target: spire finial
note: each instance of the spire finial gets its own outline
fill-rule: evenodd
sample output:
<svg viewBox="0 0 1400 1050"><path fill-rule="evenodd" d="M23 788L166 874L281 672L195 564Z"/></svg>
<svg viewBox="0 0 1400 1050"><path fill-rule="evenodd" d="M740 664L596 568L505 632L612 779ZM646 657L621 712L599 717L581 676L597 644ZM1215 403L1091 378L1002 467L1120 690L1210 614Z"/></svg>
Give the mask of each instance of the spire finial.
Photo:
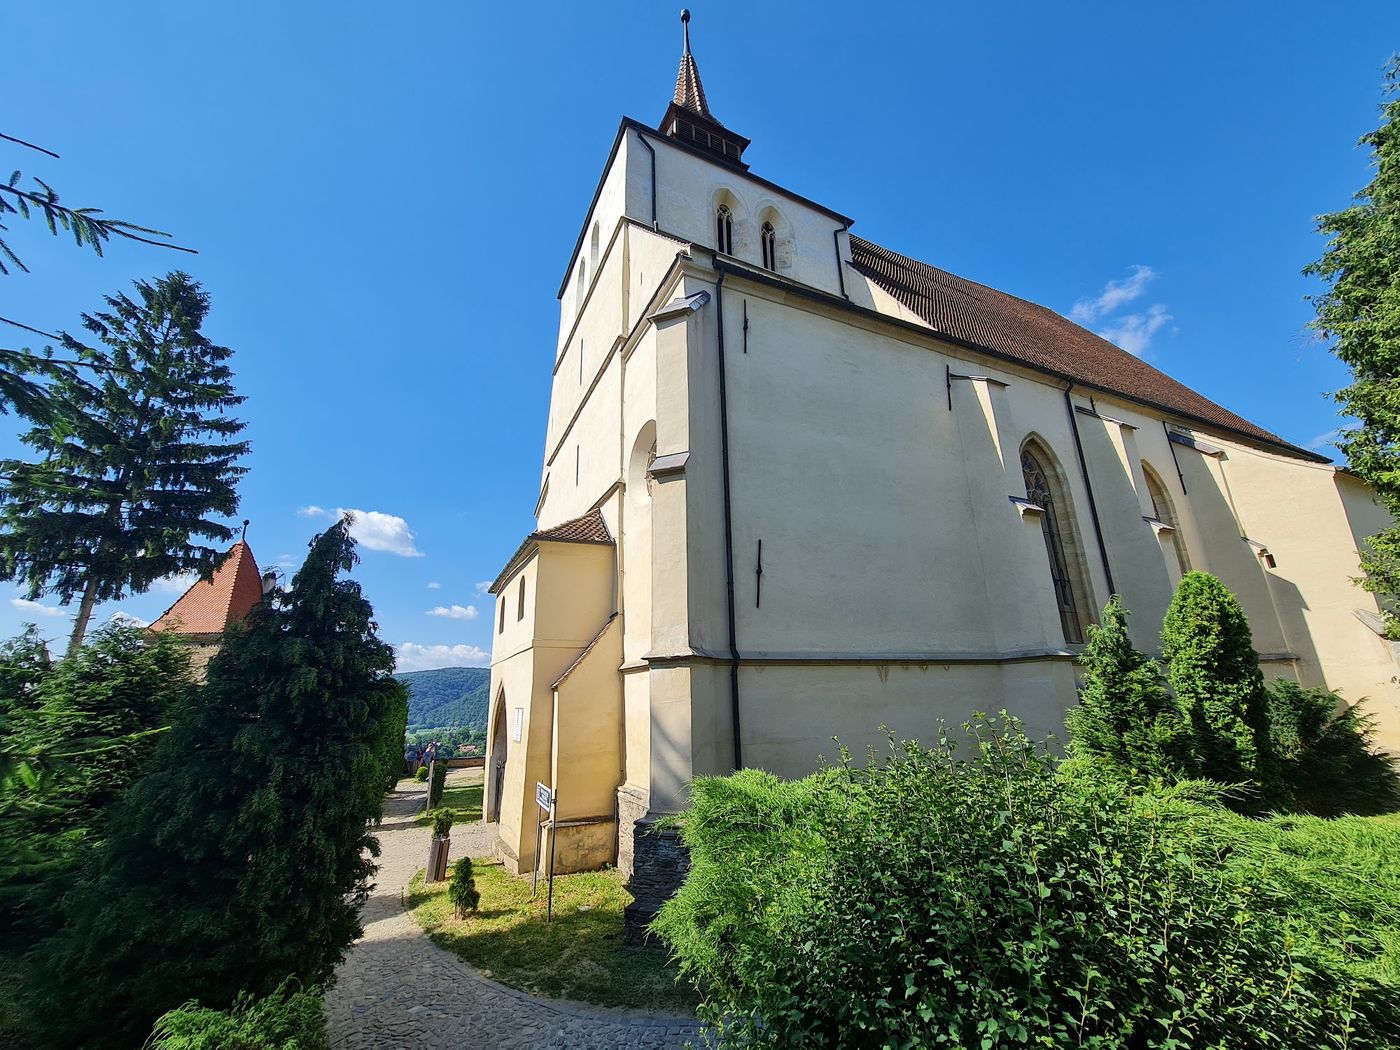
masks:
<svg viewBox="0 0 1400 1050"><path fill-rule="evenodd" d="M691 16L688 9L682 9L680 16L683 27L683 54L690 54L691 50L689 36L689 24Z"/></svg>
<svg viewBox="0 0 1400 1050"><path fill-rule="evenodd" d="M244 519L242 522L242 532L241 541L246 542L247 531L250 523L249 519Z"/></svg>

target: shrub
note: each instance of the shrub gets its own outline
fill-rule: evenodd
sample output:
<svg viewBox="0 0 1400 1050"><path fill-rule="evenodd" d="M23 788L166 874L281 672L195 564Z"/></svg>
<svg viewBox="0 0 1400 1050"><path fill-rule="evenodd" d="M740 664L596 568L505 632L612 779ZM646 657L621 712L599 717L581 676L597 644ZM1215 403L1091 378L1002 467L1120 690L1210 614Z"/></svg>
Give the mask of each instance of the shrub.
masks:
<svg viewBox="0 0 1400 1050"><path fill-rule="evenodd" d="M420 766L416 772L415 777L416 780L421 783L427 781L429 777L429 770L427 766Z"/></svg>
<svg viewBox="0 0 1400 1050"><path fill-rule="evenodd" d="M1248 623L1240 603L1218 578L1203 572L1189 572L1182 578L1163 621L1162 648L1169 679L1179 706L1190 724L1200 774L1210 780L1243 788L1235 803L1245 810L1264 809L1274 801L1279 787L1270 747L1266 693Z"/></svg>
<svg viewBox="0 0 1400 1050"><path fill-rule="evenodd" d="M431 781L427 803L429 808L436 808L441 802L443 795L447 770L446 762L438 758L431 764Z"/></svg>
<svg viewBox="0 0 1400 1050"><path fill-rule="evenodd" d="M706 996L702 1012L725 1045L750 1047L881 1046L1017 1047L1026 1045L1098 1047L1400 1045L1400 999L1394 987L1297 951L1277 892L1259 890L1227 864L1230 830L1242 820L1191 799L1205 789L1190 783L1135 799L1113 778L1062 778L1045 749L1029 742L1014 723L982 722L969 727L979 744L979 761L959 761L946 732L931 751L909 742L865 769L844 764L791 784L758 771L697 780L682 830L693 861L688 879L653 925Z"/></svg>
<svg viewBox="0 0 1400 1050"><path fill-rule="evenodd" d="M342 577L358 561L346 518L319 535L288 591L271 593L240 628L231 630L209 665L207 681L180 710L145 774L111 810L107 839L63 901L67 927L33 956L43 987L42 1014L63 1019L64 1035L73 1046L126 1048L140 1043L157 1017L191 999L215 1009L229 1007L240 992L266 997L291 976L310 986L322 986L360 931L360 914L379 845L369 826L383 802L383 767L377 750L386 719L393 717L402 693L393 677L393 649L377 637L372 608L355 582Z"/></svg>
<svg viewBox="0 0 1400 1050"><path fill-rule="evenodd" d="M472 863L470 857L463 857L456 863L448 890L448 895L453 905L456 916L461 919L478 908L480 895L474 884Z"/></svg>
<svg viewBox="0 0 1400 1050"><path fill-rule="evenodd" d="M314 989L294 990L291 982L286 982L265 998L258 999L242 994L227 1012L204 1008L193 1002L165 1014L158 1020L147 1044L153 1050L328 1050L329 1044L320 991Z"/></svg>
<svg viewBox="0 0 1400 1050"><path fill-rule="evenodd" d="M1400 778L1391 759L1375 747L1373 740L1374 718L1356 706L1347 705L1328 689L1305 689L1290 680L1277 680L1268 686L1268 706L1271 744L1279 763L1280 777L1293 811L1327 817L1348 813L1365 815L1400 810Z"/></svg>
<svg viewBox="0 0 1400 1050"><path fill-rule="evenodd" d="M1133 648L1127 632L1127 612L1116 595L1103 610L1100 625L1088 627L1089 640L1079 659L1085 675L1079 706L1069 711L1067 726L1072 755L1105 761L1125 773L1138 773L1175 779L1187 774L1193 764L1189 728L1167 691L1159 664Z"/></svg>
<svg viewBox="0 0 1400 1050"><path fill-rule="evenodd" d="M433 836L438 838L447 837L455 821L454 811L446 807L440 807L431 811L430 815L432 824Z"/></svg>

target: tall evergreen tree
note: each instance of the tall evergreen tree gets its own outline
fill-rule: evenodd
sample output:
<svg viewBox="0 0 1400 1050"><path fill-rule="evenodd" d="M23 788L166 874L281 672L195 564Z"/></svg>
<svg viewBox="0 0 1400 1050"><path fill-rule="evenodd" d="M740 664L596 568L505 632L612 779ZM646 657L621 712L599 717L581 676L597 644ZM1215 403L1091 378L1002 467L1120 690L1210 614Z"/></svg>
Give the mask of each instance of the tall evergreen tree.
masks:
<svg viewBox="0 0 1400 1050"><path fill-rule="evenodd" d="M1190 773L1192 765L1189 728L1167 690L1159 663L1134 649L1127 631L1127 612L1116 594L1104 608L1099 624L1088 627L1088 642L1078 660L1085 676L1079 706L1070 711L1067 722L1072 755L1105 760L1123 771L1175 779Z"/></svg>
<svg viewBox="0 0 1400 1050"><path fill-rule="evenodd" d="M1345 413L1358 419L1360 427L1345 431L1338 444L1352 468L1372 486L1393 518L1400 522L1400 348L1400 58L1394 58L1384 77L1389 98L1380 127L1360 139L1371 150L1376 172L1349 208L1319 217L1318 230L1329 237L1326 253L1304 272L1326 280L1329 288L1312 300L1317 312L1314 328L1332 343L1332 350L1351 370L1353 382L1335 395ZM1362 560L1366 587L1393 600L1400 599L1400 525L1394 525L1372 538ZM1392 618L1392 636L1400 628Z"/></svg>
<svg viewBox="0 0 1400 1050"><path fill-rule="evenodd" d="M406 689L392 677L393 651L377 637L371 606L354 582L340 577L357 562L346 519L319 536L287 592L269 597L209 664L208 677L160 744L151 773L135 785L115 811L109 839L92 865L93 881L71 896L69 929L36 959L44 975L47 1011L63 1010L65 1031L77 1046L137 1046L157 1016L192 999L212 1008L226 1008L240 991L266 995L291 975L308 985L323 983L359 931L358 915L378 847L368 825L380 809L387 773L381 742L390 727L402 736L407 716Z"/></svg>
<svg viewBox="0 0 1400 1050"><path fill-rule="evenodd" d="M1203 572L1189 572L1181 580L1162 624L1162 649L1169 680L1180 707L1190 724L1200 775L1225 784L1249 785L1255 792L1243 802L1247 809L1271 802L1277 789L1269 732L1267 696L1248 622L1238 601L1217 577Z"/></svg>
<svg viewBox="0 0 1400 1050"><path fill-rule="evenodd" d="M208 515L232 516L239 505L235 485L246 469L237 465L248 443L233 440L245 425L227 413L244 399L235 393L227 361L232 351L209 340L200 330L209 309L209 296L187 275L176 272L154 283L136 282L139 302L123 293L106 298L109 310L83 316L84 325L102 345L94 350L65 335L65 346L98 367L91 380L69 369L55 377L52 390L57 418L32 428L22 440L40 455L36 463L11 458L0 462L8 483L0 493L0 579L22 582L31 598L55 592L64 604L79 599L69 652L81 645L95 603L145 591L158 578L192 570L211 572L221 549L196 540L229 541L233 532Z"/></svg>
<svg viewBox="0 0 1400 1050"><path fill-rule="evenodd" d="M0 783L0 826L7 848L0 857L0 940L11 934L33 937L45 933L66 880L102 838L107 812L143 770L155 751L157 739L190 682L188 654L174 638L116 624L103 630L72 659L49 667L40 642L27 634L11 644L0 667L0 689L23 680L23 699L11 712L5 747L16 759L28 762L30 775Z"/></svg>

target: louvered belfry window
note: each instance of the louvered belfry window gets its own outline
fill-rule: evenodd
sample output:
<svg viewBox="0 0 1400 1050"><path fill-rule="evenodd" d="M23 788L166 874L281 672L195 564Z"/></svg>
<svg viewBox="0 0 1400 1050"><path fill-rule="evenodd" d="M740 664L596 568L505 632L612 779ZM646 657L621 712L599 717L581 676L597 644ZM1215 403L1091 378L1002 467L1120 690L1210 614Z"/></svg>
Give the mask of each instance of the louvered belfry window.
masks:
<svg viewBox="0 0 1400 1050"><path fill-rule="evenodd" d="M1028 499L1044 508L1041 523L1054 588L1065 638L1068 643L1081 643L1083 639L1083 626L1077 604L1062 533L1058 507L1050 475L1031 449L1023 449L1021 461Z"/></svg>

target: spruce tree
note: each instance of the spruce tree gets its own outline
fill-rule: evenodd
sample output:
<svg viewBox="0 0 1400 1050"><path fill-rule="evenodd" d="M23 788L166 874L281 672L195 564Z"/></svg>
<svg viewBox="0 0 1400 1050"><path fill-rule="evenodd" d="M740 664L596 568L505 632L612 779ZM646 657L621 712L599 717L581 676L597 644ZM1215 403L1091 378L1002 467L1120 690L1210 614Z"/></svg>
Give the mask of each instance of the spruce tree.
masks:
<svg viewBox="0 0 1400 1050"><path fill-rule="evenodd" d="M1252 790L1244 808L1256 808L1272 799L1277 788L1269 734L1266 691L1247 619L1237 599L1216 576L1201 572L1189 572L1181 580L1162 624L1162 652L1178 705L1189 722L1200 775L1225 784L1248 785Z"/></svg>
<svg viewBox="0 0 1400 1050"><path fill-rule="evenodd" d="M18 760L27 762L29 775L0 784L0 826L8 847L0 857L0 935L36 937L46 932L56 918L52 912L80 863L101 842L108 812L152 759L158 738L190 683L188 654L173 637L115 624L104 629L72 659L48 667L41 643L29 635L12 642L0 675L8 687L15 679L24 682L23 702L12 711L5 747Z"/></svg>
<svg viewBox="0 0 1400 1050"><path fill-rule="evenodd" d="M0 578L24 584L30 599L55 593L64 605L78 598L69 652L81 645L95 603L145 591L156 579L188 571L211 572L223 548L199 543L199 538L227 543L233 532L209 515L232 516L238 508L236 482L246 469L236 464L248 445L234 440L245 425L227 413L244 400L235 393L227 361L232 351L209 340L201 330L209 308L209 297L187 274L173 273L154 283L136 282L137 300L122 293L105 299L110 310L82 316L84 324L101 345L94 350L65 335L64 345L95 367L90 378L70 369L57 374L50 389L53 418L30 429L22 440L39 455L34 462L11 458L0 462L7 484L0 492Z"/></svg>
<svg viewBox="0 0 1400 1050"><path fill-rule="evenodd" d="M1067 722L1072 755L1103 760L1122 771L1176 779L1191 772L1192 762L1188 727L1166 689L1161 668L1155 660L1133 649L1127 630L1127 612L1116 594L1104 608L1099 624L1088 627L1088 641L1079 659L1084 677L1079 706L1070 711Z"/></svg>
<svg viewBox="0 0 1400 1050"><path fill-rule="evenodd" d="M1335 395L1344 412L1359 421L1359 428L1346 430L1337 443L1351 467L1373 488L1392 517L1400 522L1400 403L1395 392L1400 380L1400 206L1400 56L1394 58L1384 76L1389 97L1380 126L1360 139L1371 152L1375 168L1374 178L1357 193L1352 207L1319 217L1318 230L1329 237L1326 253L1304 272L1327 281L1328 290L1312 299L1317 314L1313 327L1331 343L1332 352L1350 368L1353 382ZM1366 587L1392 600L1400 598L1400 525L1393 525L1372 538L1362 558ZM1396 636L1398 626L1392 618L1391 633Z"/></svg>
<svg viewBox="0 0 1400 1050"><path fill-rule="evenodd" d="M358 561L345 519L317 538L288 591L268 597L228 639L157 750L153 767L115 810L109 838L92 866L93 880L72 896L68 909L70 928L42 954L46 1010L61 1010L75 1042L93 1047L138 1045L158 1015L191 1000L225 1009L241 991L265 996L290 976L308 985L323 984L360 930L358 915L378 848L368 824L380 809L387 774L381 744L388 726L405 731L407 692L393 677L393 649L378 638L370 605L355 582L340 577Z"/></svg>

